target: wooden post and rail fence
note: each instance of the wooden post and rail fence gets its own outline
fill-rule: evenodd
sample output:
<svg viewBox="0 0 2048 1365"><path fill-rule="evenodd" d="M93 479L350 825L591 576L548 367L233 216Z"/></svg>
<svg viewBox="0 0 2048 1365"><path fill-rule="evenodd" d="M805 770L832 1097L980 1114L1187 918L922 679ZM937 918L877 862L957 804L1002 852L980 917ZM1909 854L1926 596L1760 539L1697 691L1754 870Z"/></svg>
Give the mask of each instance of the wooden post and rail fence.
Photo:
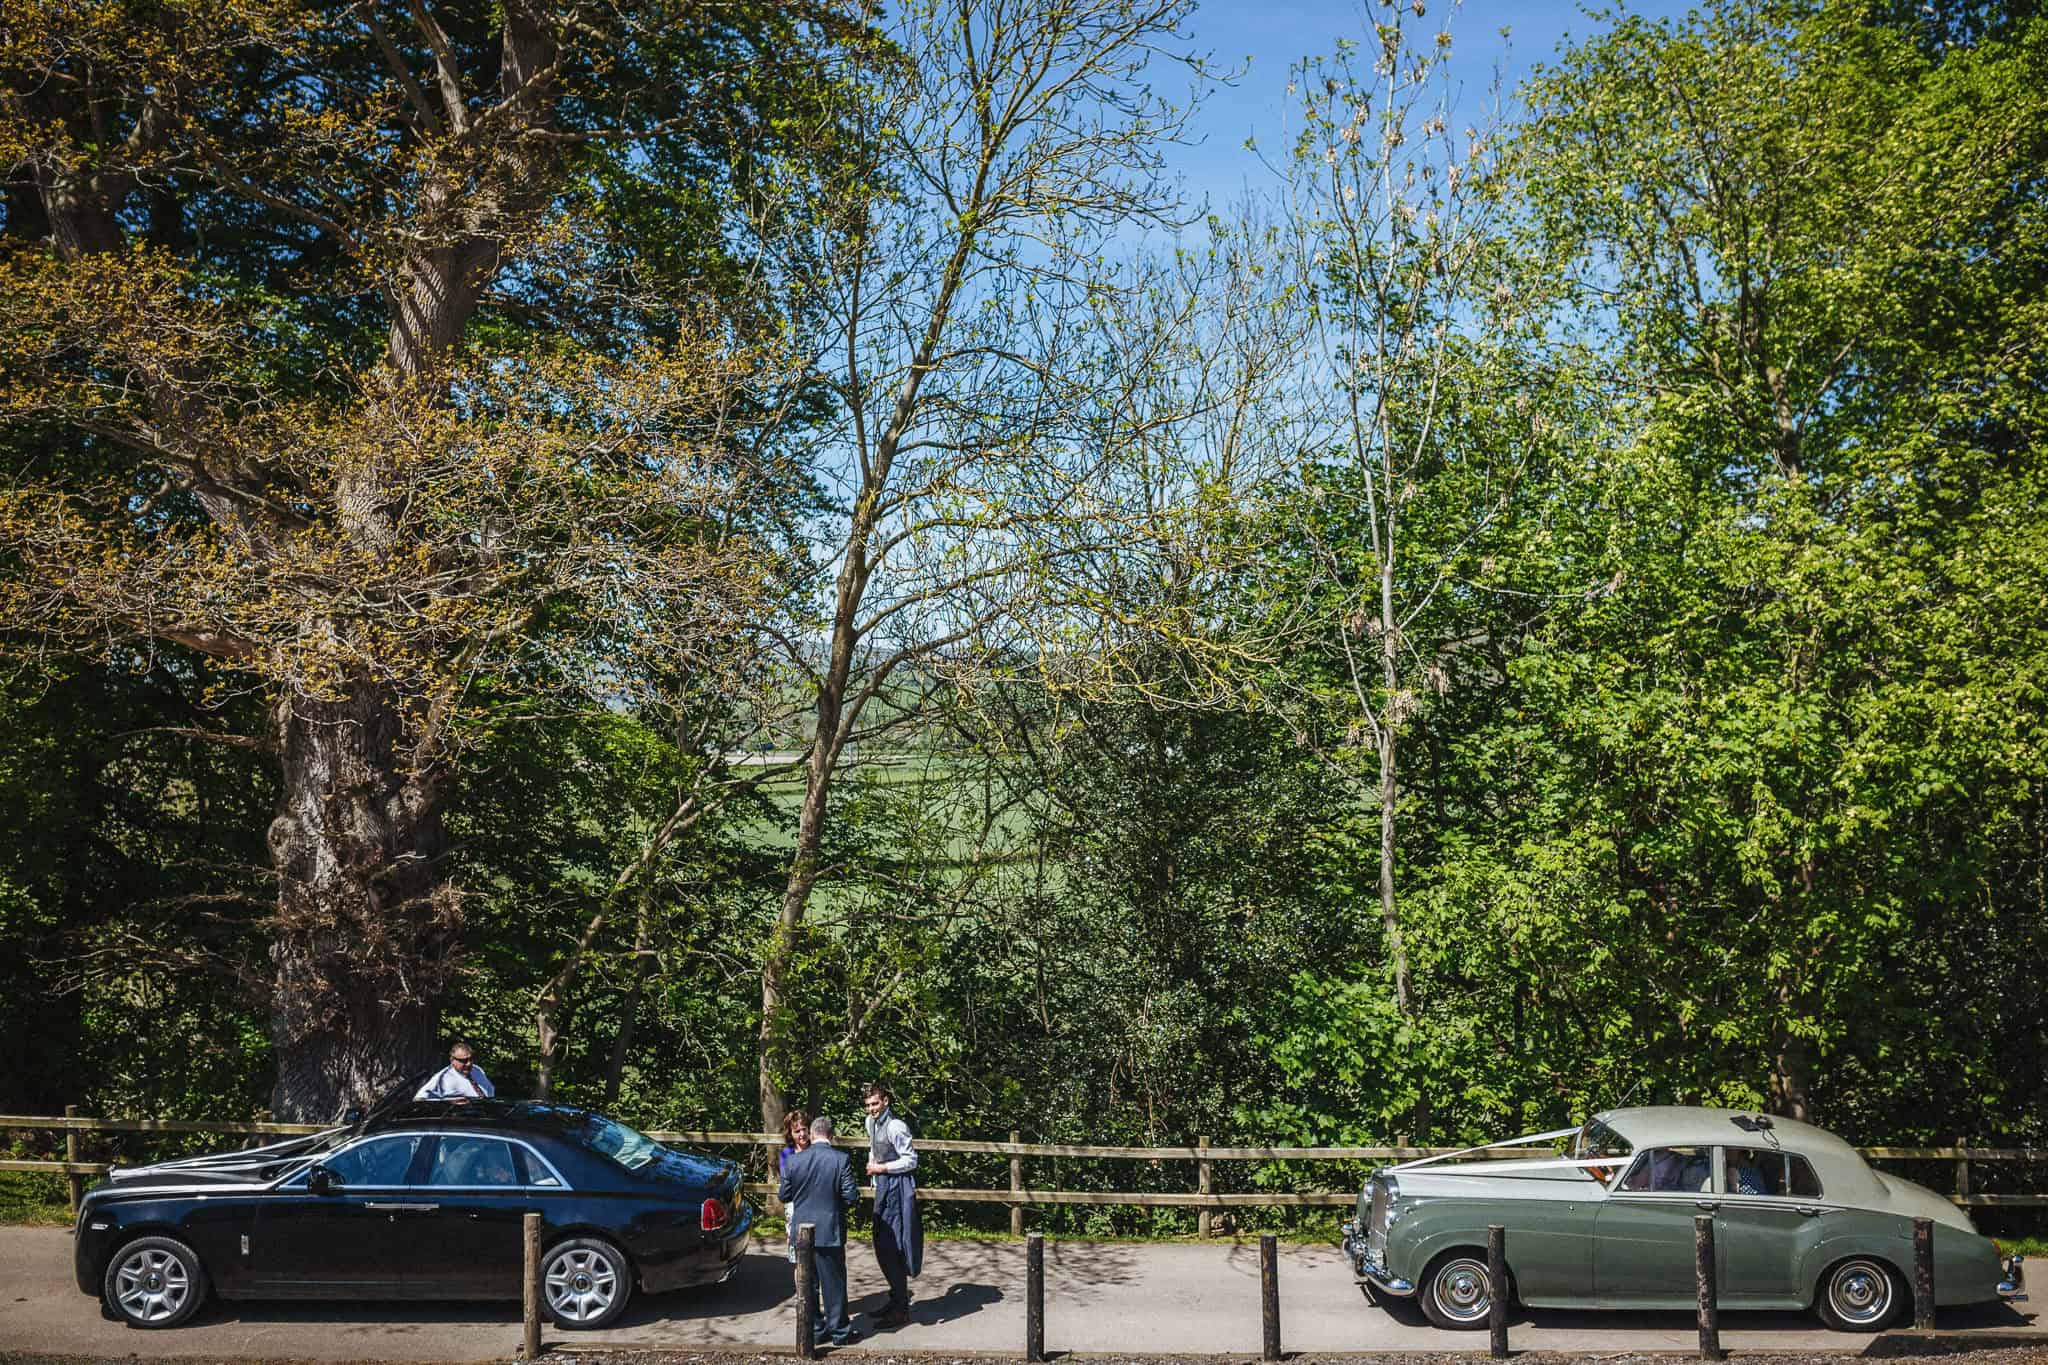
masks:
<svg viewBox="0 0 2048 1365"><path fill-rule="evenodd" d="M1387 1162L1460 1152L1462 1148L1398 1146L1322 1147L1251 1146L1218 1148L1202 1136L1195 1145L1146 1147L1024 1143L1013 1130L1007 1143L918 1137L919 1153L996 1156L1008 1158L1008 1187L979 1188L920 1185L921 1201L1008 1204L1012 1233L1022 1234L1025 1207L1059 1205L1186 1207L1198 1210L1202 1233L1209 1232L1212 1213L1235 1208L1349 1207L1357 1200L1356 1186L1341 1190L1217 1192L1213 1187L1214 1163L1331 1162ZM81 1134L166 1133L276 1139L325 1131L335 1125L97 1117L82 1116L70 1105L63 1116L0 1115L0 1129L62 1132L65 1160L0 1159L0 1171L59 1173L69 1177L74 1209L87 1179L104 1174L112 1163L80 1160ZM1982 1164L2048 1162L2048 1150L2018 1147L1956 1147L1875 1146L1858 1149L1869 1160L1954 1163L1956 1189L1951 1201L1963 1207L2048 1207L2048 1193L1995 1193L1982 1190ZM1035 1188L1025 1182L1027 1160L1190 1162L1195 1166L1193 1188L1183 1191L1114 1191ZM780 1149L782 1135L710 1130L655 1130L647 1134L657 1140L702 1146ZM1510 1158L1554 1154L1547 1148L1501 1148L1474 1156ZM748 1183L750 1194L773 1195L772 1183ZM841 1137L834 1142L852 1149L865 1145L862 1137Z"/></svg>

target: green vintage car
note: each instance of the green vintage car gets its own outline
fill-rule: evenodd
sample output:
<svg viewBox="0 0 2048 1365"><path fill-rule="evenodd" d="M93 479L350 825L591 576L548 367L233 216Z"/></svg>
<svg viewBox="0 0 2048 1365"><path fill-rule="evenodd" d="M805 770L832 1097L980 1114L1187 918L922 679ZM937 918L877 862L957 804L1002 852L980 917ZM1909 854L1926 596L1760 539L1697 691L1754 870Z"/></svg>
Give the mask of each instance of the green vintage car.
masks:
<svg viewBox="0 0 2048 1365"><path fill-rule="evenodd" d="M1504 1226L1508 1300L1539 1307L1690 1309L1696 1305L1696 1216L1713 1217L1719 1305L1731 1309L1811 1308L1836 1331L1875 1332L1912 1308L1913 1219L1932 1219L1935 1298L1939 1306L2024 1297L2020 1257L2008 1258L1950 1201L1921 1186L1876 1171L1843 1140L1808 1124L1726 1109L1639 1106L1600 1113L1580 1127L1492 1144L1499 1148L1563 1139L1565 1149L1554 1158L1468 1159L1487 1148L1381 1169L1366 1182L1342 1243L1369 1294L1415 1300L1432 1323L1450 1329L1482 1328L1492 1299L1485 1248L1488 1225Z"/></svg>

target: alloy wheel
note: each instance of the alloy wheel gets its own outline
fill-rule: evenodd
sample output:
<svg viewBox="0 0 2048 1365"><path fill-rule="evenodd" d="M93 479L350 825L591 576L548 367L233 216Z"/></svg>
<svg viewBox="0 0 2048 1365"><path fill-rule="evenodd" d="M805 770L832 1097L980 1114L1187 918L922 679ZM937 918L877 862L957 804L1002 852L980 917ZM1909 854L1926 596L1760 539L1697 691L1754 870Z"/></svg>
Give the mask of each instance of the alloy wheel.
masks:
<svg viewBox="0 0 2048 1365"><path fill-rule="evenodd" d="M121 1262L115 1278L116 1299L122 1312L136 1321L146 1323L160 1322L177 1315L190 1298L193 1288L188 1268L176 1254L160 1248L149 1248L132 1253Z"/></svg>
<svg viewBox="0 0 2048 1365"><path fill-rule="evenodd" d="M590 1322L604 1315L612 1306L619 1294L621 1273L619 1267L603 1252L590 1246L575 1246L556 1253L547 1263L543 1275L545 1291L550 1309L559 1319L577 1323Z"/></svg>

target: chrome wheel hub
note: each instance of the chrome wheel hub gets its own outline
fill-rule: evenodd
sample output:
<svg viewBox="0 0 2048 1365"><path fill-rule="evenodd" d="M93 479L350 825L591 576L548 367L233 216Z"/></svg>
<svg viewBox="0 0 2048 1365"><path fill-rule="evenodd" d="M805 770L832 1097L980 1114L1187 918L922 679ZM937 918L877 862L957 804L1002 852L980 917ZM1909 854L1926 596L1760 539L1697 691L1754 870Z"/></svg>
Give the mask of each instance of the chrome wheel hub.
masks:
<svg viewBox="0 0 2048 1365"><path fill-rule="evenodd" d="M136 1252L121 1262L116 1274L116 1299L122 1312L136 1321L151 1322L167 1319L183 1308L191 1296L192 1286L186 1268L179 1258L167 1251L156 1249Z"/></svg>
<svg viewBox="0 0 2048 1365"><path fill-rule="evenodd" d="M1462 1259L1449 1263L1437 1276L1431 1291L1436 1305L1446 1316L1456 1320L1469 1321L1486 1315L1491 1299L1486 1270L1483 1264L1471 1259Z"/></svg>
<svg viewBox="0 0 2048 1365"><path fill-rule="evenodd" d="M617 1299L620 1286L620 1270L605 1253L589 1248L578 1248L556 1254L547 1261L543 1274L544 1288L550 1308L561 1318L578 1322L589 1321L603 1314Z"/></svg>
<svg viewBox="0 0 2048 1365"><path fill-rule="evenodd" d="M1845 1321L1861 1324L1879 1320L1889 1312L1892 1295L1891 1277L1884 1268L1869 1262L1855 1261L1840 1267L1832 1277L1828 1291L1831 1308Z"/></svg>

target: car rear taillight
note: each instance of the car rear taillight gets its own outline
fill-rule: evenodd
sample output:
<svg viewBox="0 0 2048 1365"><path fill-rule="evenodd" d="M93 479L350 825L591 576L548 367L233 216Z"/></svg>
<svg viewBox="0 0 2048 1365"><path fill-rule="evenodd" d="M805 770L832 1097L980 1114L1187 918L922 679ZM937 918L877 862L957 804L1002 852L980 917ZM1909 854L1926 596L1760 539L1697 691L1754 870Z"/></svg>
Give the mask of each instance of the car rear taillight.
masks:
<svg viewBox="0 0 2048 1365"><path fill-rule="evenodd" d="M700 1216L700 1228L704 1231L714 1231L726 1225L728 1215L725 1206L716 1198L707 1198L703 1203Z"/></svg>

